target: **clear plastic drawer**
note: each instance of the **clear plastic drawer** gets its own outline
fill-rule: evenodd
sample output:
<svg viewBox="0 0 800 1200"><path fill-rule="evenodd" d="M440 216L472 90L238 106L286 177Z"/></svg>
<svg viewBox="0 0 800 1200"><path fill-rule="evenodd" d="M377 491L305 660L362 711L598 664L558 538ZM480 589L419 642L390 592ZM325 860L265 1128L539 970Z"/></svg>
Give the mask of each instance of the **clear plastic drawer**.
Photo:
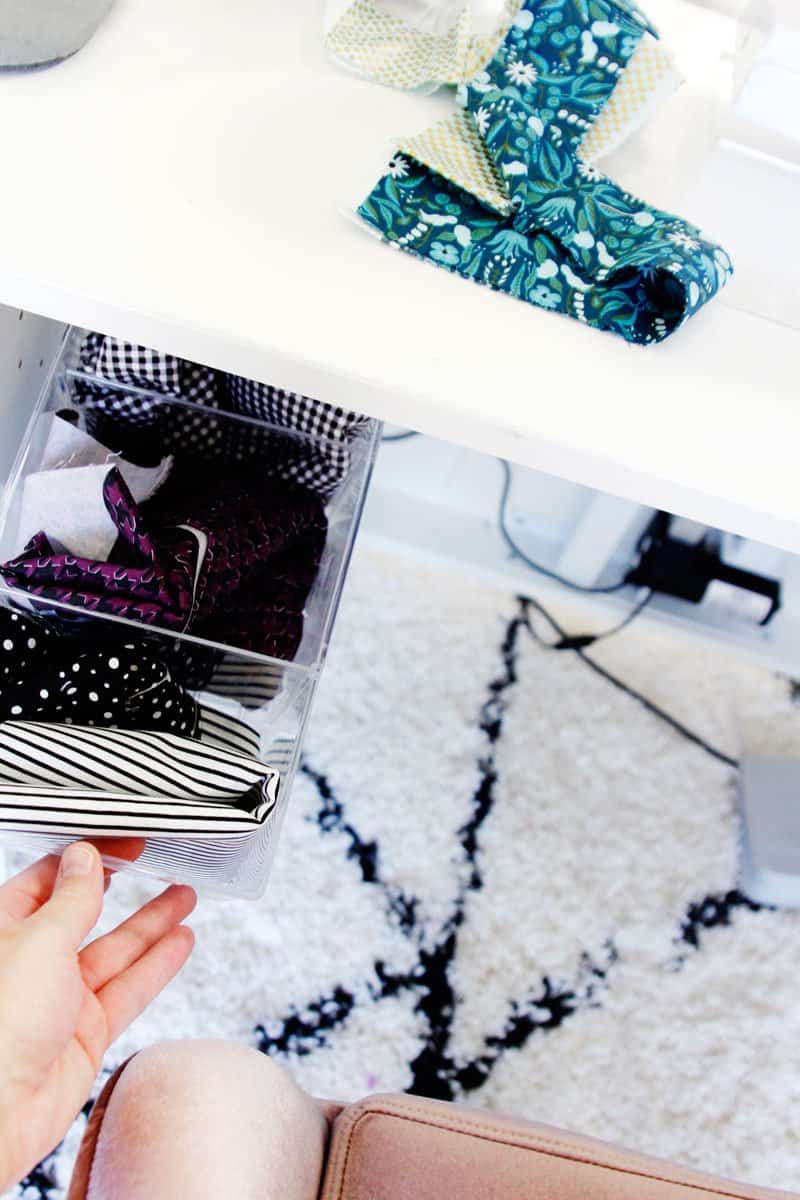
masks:
<svg viewBox="0 0 800 1200"><path fill-rule="evenodd" d="M69 329L32 417L0 504L0 605L51 630L57 645L136 646L146 658L164 664L173 682L211 720L242 722L251 732L255 755L277 773L277 801L256 828L215 837L204 831L203 836L148 833L140 856L130 865L106 853L108 864L238 897L257 897L265 887L298 762L304 730L324 660L380 436L380 424L361 418L343 441L117 382L82 370L79 351L85 331ZM64 437L71 447L86 436L108 448L112 465L135 456L146 482L164 470L166 495L175 476L196 481L195 501L214 517L217 494L245 496L242 521L269 509L264 539L274 538L275 550L230 621L221 584L215 608L200 621L202 607L195 592L188 629L180 603L164 602L154 618L150 603L108 602L107 582L97 587L81 553L67 581L42 569L35 537L43 520L53 524L55 548L69 553L75 518L89 544L108 535L102 510L97 515L96 476L91 476L92 496L83 504L83 481L75 471L66 483L54 474L77 461L58 451ZM72 838L64 831L30 830L0 798L0 840L35 854L58 849ZM314 474L318 466L325 485L308 501L309 487L298 488L296 476ZM135 415L122 431L106 417L118 411ZM242 562L249 542L232 538ZM284 551L280 540L288 524L293 539ZM72 836L92 835L91 829L76 829ZM222 536L213 545L221 560Z"/></svg>

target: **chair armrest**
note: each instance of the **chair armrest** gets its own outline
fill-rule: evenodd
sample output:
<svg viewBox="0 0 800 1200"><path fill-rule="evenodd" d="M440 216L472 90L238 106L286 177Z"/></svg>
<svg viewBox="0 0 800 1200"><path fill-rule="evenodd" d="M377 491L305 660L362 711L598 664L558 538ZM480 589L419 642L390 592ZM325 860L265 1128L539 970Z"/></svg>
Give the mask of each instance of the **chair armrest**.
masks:
<svg viewBox="0 0 800 1200"><path fill-rule="evenodd" d="M528 1200L728 1200L788 1200L791 1194L727 1181L545 1126L433 1101L404 1096L374 1096L344 1109L334 1124L321 1200Z"/></svg>

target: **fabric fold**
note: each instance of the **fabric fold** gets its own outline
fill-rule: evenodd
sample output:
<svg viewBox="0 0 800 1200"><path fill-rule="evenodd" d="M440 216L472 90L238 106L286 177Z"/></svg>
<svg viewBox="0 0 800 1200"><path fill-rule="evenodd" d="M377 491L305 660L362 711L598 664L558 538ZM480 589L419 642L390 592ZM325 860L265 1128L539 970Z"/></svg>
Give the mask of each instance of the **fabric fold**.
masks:
<svg viewBox="0 0 800 1200"><path fill-rule="evenodd" d="M103 487L106 508L119 536L108 561L97 561L56 551L44 530L35 535L22 553L0 567L5 582L32 594L91 612L102 613L178 631L188 630L208 639L281 658L292 658L302 638L304 604L315 578L327 535L327 523L321 500L306 489L292 488L248 471L204 482L174 470L168 484L147 504L136 505L119 470L111 468Z"/></svg>
<svg viewBox="0 0 800 1200"><path fill-rule="evenodd" d="M151 467L167 452L200 468L206 462L223 468L257 463L264 474L307 488L326 500L331 497L349 474L352 458L351 444L369 420L361 414L276 387L234 375L213 372L209 368L99 334L88 333L79 349L79 370L71 375L72 397L92 434L134 462Z"/></svg>
<svg viewBox="0 0 800 1200"><path fill-rule="evenodd" d="M125 461L73 424L56 414L49 414L43 420L50 424L40 469L25 476L18 522L18 545L21 550L39 530L46 529L50 540L70 554L100 560L106 560L114 545L118 532L108 512L104 491L104 484L112 467L118 469L136 503L140 503L152 497L168 476L173 460L168 456L152 467L143 467Z"/></svg>
<svg viewBox="0 0 800 1200"><path fill-rule="evenodd" d="M187 692L177 677L181 663L168 663L141 641L110 639L91 642L56 632L45 622L0 607L0 721L29 720L44 723L163 732L201 740L219 749L258 758L260 737L250 725L228 712L198 701ZM173 653L176 658L183 643L178 643Z"/></svg>
<svg viewBox="0 0 800 1200"><path fill-rule="evenodd" d="M217 838L256 832L277 806L280 773L257 759L167 733L105 729L8 720L0 724L0 826L20 831L45 830L70 836L211 836Z"/></svg>
<svg viewBox="0 0 800 1200"><path fill-rule="evenodd" d="M642 345L661 341L718 292L733 271L727 253L683 219L648 205L618 186L579 156L582 140L594 126L646 33L654 32L636 6L611 0L526 0L493 60L465 86L465 117L422 139L422 158L432 162L429 150L447 136L457 140L469 121L473 122L460 150L449 150L447 179L425 163L396 154L387 172L359 208L359 216L391 243L430 262L544 308L558 311ZM454 180L466 175L480 180L472 195ZM481 166L481 147L492 168Z"/></svg>
<svg viewBox="0 0 800 1200"><path fill-rule="evenodd" d="M449 27L440 31L420 28L399 16L378 0L354 0L326 34L326 47L337 61L348 69L386 85L403 89L413 89L465 82L488 62L506 33L520 0L505 0L499 5L495 29L489 33L481 33L476 27L470 2L463 4L454 14Z"/></svg>
<svg viewBox="0 0 800 1200"><path fill-rule="evenodd" d="M255 757L259 755L260 741L258 733L245 722L224 711L200 703L196 738L222 752L230 752Z"/></svg>
<svg viewBox="0 0 800 1200"><path fill-rule="evenodd" d="M112 467L103 484L103 497L106 509L117 531L116 551L106 562L57 551L43 529L32 537L23 552L3 565L2 573L5 580L34 594L95 612L106 612L144 623L179 630L187 626L192 611L200 543L190 530L178 526L161 531L157 542L118 469Z"/></svg>
<svg viewBox="0 0 800 1200"><path fill-rule="evenodd" d="M684 82L671 52L649 33L645 33L635 49L613 91L603 108L581 140L578 153L583 162L596 163L619 146L645 122L658 104L677 89Z"/></svg>

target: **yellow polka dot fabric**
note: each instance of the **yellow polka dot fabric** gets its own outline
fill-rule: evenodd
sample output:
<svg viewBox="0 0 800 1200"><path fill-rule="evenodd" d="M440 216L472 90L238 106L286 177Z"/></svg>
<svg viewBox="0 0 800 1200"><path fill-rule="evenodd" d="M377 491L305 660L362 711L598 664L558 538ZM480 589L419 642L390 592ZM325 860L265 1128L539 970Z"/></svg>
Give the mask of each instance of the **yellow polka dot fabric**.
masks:
<svg viewBox="0 0 800 1200"><path fill-rule="evenodd" d="M504 0L500 21L493 35L487 37L475 35L470 7L467 3L448 32L441 35L421 31L381 7L380 0L355 0L328 32L326 43L329 52L344 66L375 81L401 89L412 89L432 84L460 84L470 79L488 63L505 37L519 8L520 0Z"/></svg>
<svg viewBox="0 0 800 1200"><path fill-rule="evenodd" d="M502 215L509 215L511 207L506 187L491 158L471 116L463 110L458 110L454 115L441 121L418 135L399 140L398 151L407 155L471 194Z"/></svg>
<svg viewBox="0 0 800 1200"><path fill-rule="evenodd" d="M651 34L645 34L628 63L615 88L592 126L582 140L578 152L580 158L587 162L596 162L623 142L646 118L653 106L666 95L675 90L682 81L671 54Z"/></svg>

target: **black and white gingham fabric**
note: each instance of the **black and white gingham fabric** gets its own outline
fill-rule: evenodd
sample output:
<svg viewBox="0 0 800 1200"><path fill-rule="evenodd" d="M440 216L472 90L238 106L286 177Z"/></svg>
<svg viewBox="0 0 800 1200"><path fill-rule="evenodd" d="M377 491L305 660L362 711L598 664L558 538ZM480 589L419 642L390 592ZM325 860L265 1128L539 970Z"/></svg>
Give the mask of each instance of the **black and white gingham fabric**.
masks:
<svg viewBox="0 0 800 1200"><path fill-rule="evenodd" d="M73 378L73 398L87 411L87 426L98 440L143 464L170 452L237 464L258 457L266 472L307 488L328 499L347 476L351 463L350 443L368 421L362 415L239 376L219 374L203 366L99 334L88 333L79 351L79 374ZM169 404L170 398L222 411L245 420L227 420L177 404Z"/></svg>
<svg viewBox="0 0 800 1200"><path fill-rule="evenodd" d="M306 436L291 443L283 442L283 476L324 495L330 495L349 472L351 460L349 443L368 420L359 414L320 402L308 397L235 375L225 376L224 405L227 411L261 421Z"/></svg>
<svg viewBox="0 0 800 1200"><path fill-rule="evenodd" d="M185 401L211 408L219 408L218 375L209 368L134 344L90 332L82 342L79 353L79 373L72 378L72 395L77 404L85 409L87 429L98 441L142 465L149 465L160 458L159 448L168 440L177 445L190 440L196 427L205 421L209 440L213 447L215 429L213 418L199 416L182 404L169 404L170 400Z"/></svg>
<svg viewBox="0 0 800 1200"><path fill-rule="evenodd" d="M110 387L105 378L99 375L98 362L106 339L100 334L89 332L80 346L79 357L79 374L73 382L73 395L80 404L84 404L94 413L101 414L115 404L125 422L150 429L156 423L151 396Z"/></svg>
<svg viewBox="0 0 800 1200"><path fill-rule="evenodd" d="M181 381L180 362L174 356L163 354L148 348L111 338L102 338L95 368L96 373L109 380L172 395L179 395Z"/></svg>
<svg viewBox="0 0 800 1200"><path fill-rule="evenodd" d="M216 407L217 374L209 368L148 348L113 338L90 334L91 346L86 355L81 350L81 363L88 369L105 380L197 403ZM92 361L87 361L90 352Z"/></svg>
<svg viewBox="0 0 800 1200"><path fill-rule="evenodd" d="M366 420L362 415L320 402L305 396L251 380L244 377L229 374L225 378L226 407L240 415L256 418L277 426L310 435L319 440L345 442L351 439L355 430L363 426Z"/></svg>

